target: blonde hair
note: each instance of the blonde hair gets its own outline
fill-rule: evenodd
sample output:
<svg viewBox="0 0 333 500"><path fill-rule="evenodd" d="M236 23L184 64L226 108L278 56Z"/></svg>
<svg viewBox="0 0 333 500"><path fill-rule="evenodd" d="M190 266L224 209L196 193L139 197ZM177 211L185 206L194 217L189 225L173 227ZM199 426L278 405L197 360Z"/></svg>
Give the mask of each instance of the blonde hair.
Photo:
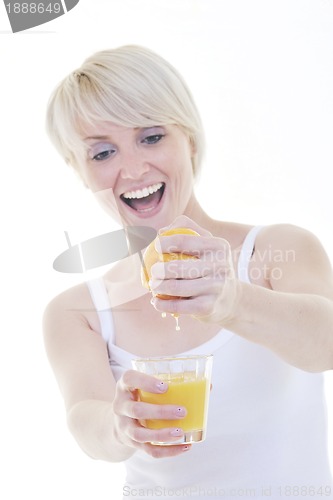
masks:
<svg viewBox="0 0 333 500"><path fill-rule="evenodd" d="M47 131L51 140L65 161L77 167L86 152L79 127L85 124L96 124L107 121L127 127L149 127L155 125L178 125L187 135L196 153L193 159L193 171L197 174L201 163L204 145L204 137L201 119L189 89L181 76L175 68L160 56L148 49L133 44L114 49L97 52L83 62L81 67L70 74L57 86L50 99L47 111Z"/></svg>

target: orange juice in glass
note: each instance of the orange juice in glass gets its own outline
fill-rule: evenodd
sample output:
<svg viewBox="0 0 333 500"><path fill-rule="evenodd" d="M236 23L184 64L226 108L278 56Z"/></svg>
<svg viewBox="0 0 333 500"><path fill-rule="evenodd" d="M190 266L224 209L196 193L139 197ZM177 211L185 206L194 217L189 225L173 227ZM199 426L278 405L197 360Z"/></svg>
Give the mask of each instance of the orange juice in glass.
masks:
<svg viewBox="0 0 333 500"><path fill-rule="evenodd" d="M186 417L178 420L145 420L144 425L151 429L158 429L168 427L179 427L183 429L184 435L178 442L152 442L161 445L171 444L192 443L205 440L210 389L212 360L212 356L201 355L203 356L170 357L137 359L132 361L134 369L139 371L156 377L168 383L168 388L166 392L162 394L151 393L139 390L140 400L146 402L154 404L169 404L186 407L187 413Z"/></svg>

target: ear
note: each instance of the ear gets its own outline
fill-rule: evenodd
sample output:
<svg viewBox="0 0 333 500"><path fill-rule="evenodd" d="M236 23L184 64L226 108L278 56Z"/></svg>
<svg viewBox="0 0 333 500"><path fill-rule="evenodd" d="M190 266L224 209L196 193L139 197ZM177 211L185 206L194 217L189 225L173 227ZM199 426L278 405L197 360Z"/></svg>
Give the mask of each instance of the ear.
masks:
<svg viewBox="0 0 333 500"><path fill-rule="evenodd" d="M195 178L197 174L196 170L197 158L196 160L197 152L197 146L192 135L191 137L190 135L189 139L190 153L192 166L192 170L194 178Z"/></svg>
<svg viewBox="0 0 333 500"><path fill-rule="evenodd" d="M189 136L189 141L191 157L193 158L197 153L197 147L194 139L193 136Z"/></svg>

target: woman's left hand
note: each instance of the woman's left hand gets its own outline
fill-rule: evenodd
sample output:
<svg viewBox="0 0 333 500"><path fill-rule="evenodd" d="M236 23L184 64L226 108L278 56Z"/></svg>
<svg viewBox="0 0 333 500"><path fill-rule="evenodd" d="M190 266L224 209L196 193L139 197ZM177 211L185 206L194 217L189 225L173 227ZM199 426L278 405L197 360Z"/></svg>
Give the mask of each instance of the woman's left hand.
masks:
<svg viewBox="0 0 333 500"><path fill-rule="evenodd" d="M201 237L185 234L176 234L159 238L156 244L158 253L177 253L188 254L196 258L179 259L166 262L155 263L151 268L152 278L150 282L150 287L153 295L152 303L158 311L180 315L184 314L191 315L199 319L220 324L224 327L233 317L240 292L240 285L235 272L230 244L224 239L212 236L210 232L202 228L185 216L177 217L173 224L163 230L181 227L185 227L195 230ZM176 299L167 300L158 298L157 295L165 295L177 297Z"/></svg>

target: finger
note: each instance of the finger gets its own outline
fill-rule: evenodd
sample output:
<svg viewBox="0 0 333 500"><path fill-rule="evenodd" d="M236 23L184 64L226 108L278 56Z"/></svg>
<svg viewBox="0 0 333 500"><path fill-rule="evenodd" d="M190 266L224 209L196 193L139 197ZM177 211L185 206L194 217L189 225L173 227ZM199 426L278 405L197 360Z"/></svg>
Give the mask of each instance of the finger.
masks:
<svg viewBox="0 0 333 500"><path fill-rule="evenodd" d="M122 390L128 391L132 391L136 389L141 389L147 392L156 393L164 393L168 388L168 384L164 381L157 378L140 372L135 370L127 370L123 375L119 381L119 384Z"/></svg>
<svg viewBox="0 0 333 500"><path fill-rule="evenodd" d="M161 296L168 296L172 298L178 298L189 299L200 296L203 296L207 294L212 295L220 294L223 287L226 281L225 273L221 273L221 277L217 278L204 277L202 278L191 280L178 279L172 280L173 279L157 281L159 280L152 280L150 286L152 291L153 297L161 298Z"/></svg>
<svg viewBox="0 0 333 500"><path fill-rule="evenodd" d="M148 454L154 458L163 458L176 456L188 451L192 448L190 444L176 445L168 445L164 446L158 445L153 445L149 443L144 443L146 444L141 445L143 450Z"/></svg>
<svg viewBox="0 0 333 500"><path fill-rule="evenodd" d="M155 404L138 401L127 400L123 403L122 408L122 414L128 417L139 420L151 420L155 419L162 420L179 420L184 418L187 413L185 408L181 406L161 404Z"/></svg>
<svg viewBox="0 0 333 500"><path fill-rule="evenodd" d="M230 263L226 261L220 262L219 261L213 262L197 259L191 259L187 260L173 260L166 263L159 262L154 264L151 268L151 279L154 280L177 279L186 279L191 280L209 276L213 277L214 276L222 278L226 272L229 273L230 269ZM151 282L149 284L151 288Z"/></svg>
<svg viewBox="0 0 333 500"><path fill-rule="evenodd" d="M182 439L184 435L184 433L182 429L178 427L174 427L159 429L150 429L139 424L138 424L128 429L127 435L134 441L138 443L153 443L151 442L160 443L173 443Z"/></svg>
<svg viewBox="0 0 333 500"><path fill-rule="evenodd" d="M168 313L176 315L192 315L198 317L202 317L210 315L212 311L213 306L215 302L216 297L211 295L206 295L204 296L187 298L183 299L167 300L160 299L157 297L152 298L151 302L155 309L163 313Z"/></svg>
<svg viewBox="0 0 333 500"><path fill-rule="evenodd" d="M230 253L230 244L225 240L217 237L205 236L199 238L196 236L185 234L176 234L174 235L164 236L157 239L155 243L156 250L160 253L183 253L187 255L191 255L208 259L212 259L212 255L215 259L220 259L225 260L225 256Z"/></svg>
<svg viewBox="0 0 333 500"><path fill-rule="evenodd" d="M130 418L124 417L123 420L122 430L126 435L126 444L135 448L136 449L140 449L152 456L157 458L177 455L190 449L190 445L180 443L176 445L177 441L182 440L184 432L180 427L173 427L154 430L146 428L136 421ZM155 443L167 443L167 445L160 445Z"/></svg>
<svg viewBox="0 0 333 500"><path fill-rule="evenodd" d="M155 281L154 279L151 283L151 288L153 295L159 298L162 296L168 296L172 298L179 298L188 299L194 296L202 295L206 287L204 286L203 279L199 279L195 280L171 280Z"/></svg>

